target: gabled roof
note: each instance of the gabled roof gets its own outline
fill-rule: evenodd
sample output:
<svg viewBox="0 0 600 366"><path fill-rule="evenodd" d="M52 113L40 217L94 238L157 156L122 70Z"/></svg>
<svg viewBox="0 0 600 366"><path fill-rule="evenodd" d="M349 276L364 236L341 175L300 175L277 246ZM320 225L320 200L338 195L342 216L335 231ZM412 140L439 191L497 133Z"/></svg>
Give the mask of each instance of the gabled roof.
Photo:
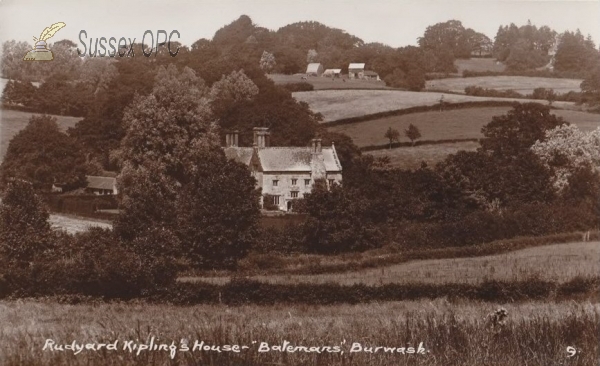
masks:
<svg viewBox="0 0 600 366"><path fill-rule="evenodd" d="M349 69L364 69L365 65L365 63L350 63L349 65Z"/></svg>
<svg viewBox="0 0 600 366"><path fill-rule="evenodd" d="M112 177L94 176L86 176L88 183L87 188L109 190L113 190L116 185L116 178Z"/></svg>
<svg viewBox="0 0 600 366"><path fill-rule="evenodd" d="M258 155L264 172L274 171L289 172L310 172L312 168L311 164L313 160L313 155L310 147L267 147L258 149ZM333 148L322 148L325 171L342 171L341 166Z"/></svg>
<svg viewBox="0 0 600 366"><path fill-rule="evenodd" d="M226 156L228 158L243 164L248 165L250 164L254 149L251 147L227 147L223 149Z"/></svg>
<svg viewBox="0 0 600 366"><path fill-rule="evenodd" d="M334 74L341 73L341 70L343 69L326 69L323 74Z"/></svg>
<svg viewBox="0 0 600 366"><path fill-rule="evenodd" d="M257 157L260 163L261 170L265 172L311 172L314 157L310 147L266 147L264 148L257 148ZM223 149L226 156L231 159L249 166L251 162L254 151L254 147L228 147ZM322 150L324 169L328 172L340 172L342 168L334 148L323 147Z"/></svg>
<svg viewBox="0 0 600 366"><path fill-rule="evenodd" d="M317 72L319 71L319 67L322 67L320 63L309 63L307 67L306 73Z"/></svg>

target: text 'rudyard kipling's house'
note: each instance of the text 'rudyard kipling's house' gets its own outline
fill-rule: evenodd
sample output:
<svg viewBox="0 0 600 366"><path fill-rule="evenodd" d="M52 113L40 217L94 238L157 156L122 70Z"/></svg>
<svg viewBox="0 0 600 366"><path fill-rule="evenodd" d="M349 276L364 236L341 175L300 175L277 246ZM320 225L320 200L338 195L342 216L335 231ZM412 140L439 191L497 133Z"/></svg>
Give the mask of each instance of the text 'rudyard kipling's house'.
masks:
<svg viewBox="0 0 600 366"><path fill-rule="evenodd" d="M341 183L342 177L342 168L333 143L330 147L321 147L321 139L312 139L310 147L269 147L270 134L267 128L255 127L254 132L254 147L238 147L238 131L226 135L226 146L224 150L227 157L248 166L252 174L257 179L257 186L262 189L263 199L273 199L272 203L283 211L291 211L293 207L293 201L310 192L316 179L325 179L329 187L335 183Z"/></svg>

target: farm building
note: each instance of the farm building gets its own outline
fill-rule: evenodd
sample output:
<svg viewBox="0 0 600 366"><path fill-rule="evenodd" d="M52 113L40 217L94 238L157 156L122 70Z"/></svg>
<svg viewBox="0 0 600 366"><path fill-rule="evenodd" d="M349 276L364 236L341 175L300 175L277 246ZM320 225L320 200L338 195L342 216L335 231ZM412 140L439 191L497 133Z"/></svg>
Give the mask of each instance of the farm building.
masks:
<svg viewBox="0 0 600 366"><path fill-rule="evenodd" d="M312 63L308 64L306 72L307 76L320 76L323 72L323 66L319 63Z"/></svg>
<svg viewBox="0 0 600 366"><path fill-rule="evenodd" d="M327 77L341 77L341 73L342 69L327 69L323 72L322 76Z"/></svg>
<svg viewBox="0 0 600 366"><path fill-rule="evenodd" d="M351 79L361 79L364 77L364 73L365 63L350 63L348 69L348 77Z"/></svg>
<svg viewBox="0 0 600 366"><path fill-rule="evenodd" d="M379 81L381 80L379 76L376 72L372 71L364 71L364 79L369 80L374 80Z"/></svg>
<svg viewBox="0 0 600 366"><path fill-rule="evenodd" d="M293 211L293 201L310 192L316 179L325 179L329 186L342 181L342 168L334 144L330 147L321 147L321 139L313 139L310 147L269 147L269 129L256 127L254 131L254 147L238 147L238 132L233 132L226 137L227 145L224 149L225 154L229 158L249 166L251 173L257 180L257 186L262 189L263 198L260 205L266 206L265 198L271 200L268 204L272 204L282 211Z"/></svg>
<svg viewBox="0 0 600 366"><path fill-rule="evenodd" d="M98 195L116 195L118 194L116 178L112 177L94 176L86 176L88 183L85 189L87 193L92 193Z"/></svg>

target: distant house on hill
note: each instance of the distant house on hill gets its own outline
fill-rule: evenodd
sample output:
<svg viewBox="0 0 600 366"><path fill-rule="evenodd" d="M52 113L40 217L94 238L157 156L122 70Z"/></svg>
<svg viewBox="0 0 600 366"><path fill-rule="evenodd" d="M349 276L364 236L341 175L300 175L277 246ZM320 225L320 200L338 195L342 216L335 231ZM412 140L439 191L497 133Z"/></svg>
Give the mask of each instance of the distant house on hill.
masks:
<svg viewBox="0 0 600 366"><path fill-rule="evenodd" d="M319 63L309 63L307 67L306 74L309 76L320 76L323 72L323 66Z"/></svg>
<svg viewBox="0 0 600 366"><path fill-rule="evenodd" d="M348 77L351 79L361 79L364 77L364 73L365 63L350 63L348 69Z"/></svg>
<svg viewBox="0 0 600 366"><path fill-rule="evenodd" d="M369 80L374 80L379 81L381 80L379 76L376 72L368 70L369 71L364 71L364 79Z"/></svg>
<svg viewBox="0 0 600 366"><path fill-rule="evenodd" d="M325 77L341 77L341 73L342 69L327 69L323 72L322 76Z"/></svg>
<svg viewBox="0 0 600 366"><path fill-rule="evenodd" d="M257 187L261 188L263 196L261 202L261 206L272 205L283 211L293 211L293 202L311 191L316 179L325 179L329 186L342 181L342 169L334 144L330 147L321 147L321 139L313 139L310 147L269 147L270 134L267 128L256 127L254 131L254 147L237 147L238 138L236 131L226 137L227 145L224 149L225 155L229 158L244 164L250 168L251 174L257 179ZM267 199L271 202L263 201Z"/></svg>
<svg viewBox="0 0 600 366"><path fill-rule="evenodd" d="M91 193L98 195L117 195L118 193L116 181L116 178L112 177L94 176L86 176L88 183L85 189L86 192Z"/></svg>

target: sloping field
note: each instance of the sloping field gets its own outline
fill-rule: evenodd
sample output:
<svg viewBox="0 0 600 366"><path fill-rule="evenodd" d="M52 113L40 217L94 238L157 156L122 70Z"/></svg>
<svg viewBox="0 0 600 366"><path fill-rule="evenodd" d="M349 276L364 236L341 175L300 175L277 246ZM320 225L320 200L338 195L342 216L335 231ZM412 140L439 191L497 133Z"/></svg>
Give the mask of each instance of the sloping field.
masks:
<svg viewBox="0 0 600 366"><path fill-rule="evenodd" d="M503 72L506 68L504 64L500 62L496 63L496 59L490 58L474 58L470 59L457 59L454 63L458 70L458 73L462 75L463 71L467 70L479 72L491 71L494 72Z"/></svg>
<svg viewBox="0 0 600 366"><path fill-rule="evenodd" d="M451 78L426 81L426 90L447 90L453 92L464 93L466 86L476 86L487 89L504 90L511 89L524 95L533 93L533 89L540 87L552 89L558 94L563 94L572 91L581 92L580 86L582 79L545 78L541 77L509 76L487 76L483 77Z"/></svg>
<svg viewBox="0 0 600 366"><path fill-rule="evenodd" d="M474 151L480 146L478 142L470 141L464 141L466 142L446 143L408 147L404 147L389 149L384 149L366 152L364 153L379 157L386 156L390 158L390 166L395 168L408 169L417 169L421 166L421 162L426 162L429 167L433 167L437 163L445 159L448 155L456 153L461 150L468 151Z"/></svg>
<svg viewBox="0 0 600 366"><path fill-rule="evenodd" d="M305 82L313 85L315 90L340 89L389 89L383 81L361 80L353 80L345 78L318 77L310 76L306 79L302 79L304 74L287 75L279 74L267 75L274 83L279 85L284 84Z"/></svg>
<svg viewBox="0 0 600 366"><path fill-rule="evenodd" d="M33 113L11 110L0 109L0 162L2 161L6 152L9 143L13 136L17 134L21 130L26 127L32 115L41 115L37 113ZM59 127L65 132L69 127L73 127L82 118L78 117L62 116L56 116Z"/></svg>
<svg viewBox="0 0 600 366"><path fill-rule="evenodd" d="M81 232L87 231L90 227L98 227L112 229L112 224L106 222L98 221L76 217L61 215L54 215L50 215L49 221L53 229L58 230L63 230L70 234L75 234Z"/></svg>
<svg viewBox="0 0 600 366"><path fill-rule="evenodd" d="M392 90L321 90L306 92L296 92L292 95L299 101L307 103L313 111L321 113L324 118L323 123L343 119L420 106L430 106L439 104L441 97L444 96L444 102L449 103L471 102L476 101L496 101L535 102L547 105L547 101L541 101L522 99L479 97L431 92L416 92ZM574 103L566 102L554 102L553 105L558 108L574 108Z"/></svg>
<svg viewBox="0 0 600 366"><path fill-rule="evenodd" d="M557 244L529 248L498 255L464 258L425 260L414 261L373 269L367 269L344 273L336 273L313 275L283 275L253 276L252 279L274 284L319 283L336 283L344 285L362 284L369 285L379 285L391 283L426 283L433 284L456 283L480 283L486 280L523 280L534 277L546 280L565 282L578 276L587 277L597 276L600 271L600 242L581 242L577 243ZM215 278L196 279L220 284L228 282L228 277L213 277ZM189 277L186 281L194 281Z"/></svg>
<svg viewBox="0 0 600 366"><path fill-rule="evenodd" d="M351 137L356 145L360 147L376 145L386 145L389 141L384 136L389 126L401 132L399 142L408 142L410 141L404 134L410 123L419 128L423 140L440 140L478 138L482 137L481 132L482 127L489 123L493 116L506 114L512 107L482 107L480 108L467 108L440 112L435 111L415 113L396 116L385 117L368 121L332 126L327 130L346 134ZM552 113L563 118L568 122L576 125L584 131L590 131L600 127L600 114L596 114L567 110L553 110Z"/></svg>

